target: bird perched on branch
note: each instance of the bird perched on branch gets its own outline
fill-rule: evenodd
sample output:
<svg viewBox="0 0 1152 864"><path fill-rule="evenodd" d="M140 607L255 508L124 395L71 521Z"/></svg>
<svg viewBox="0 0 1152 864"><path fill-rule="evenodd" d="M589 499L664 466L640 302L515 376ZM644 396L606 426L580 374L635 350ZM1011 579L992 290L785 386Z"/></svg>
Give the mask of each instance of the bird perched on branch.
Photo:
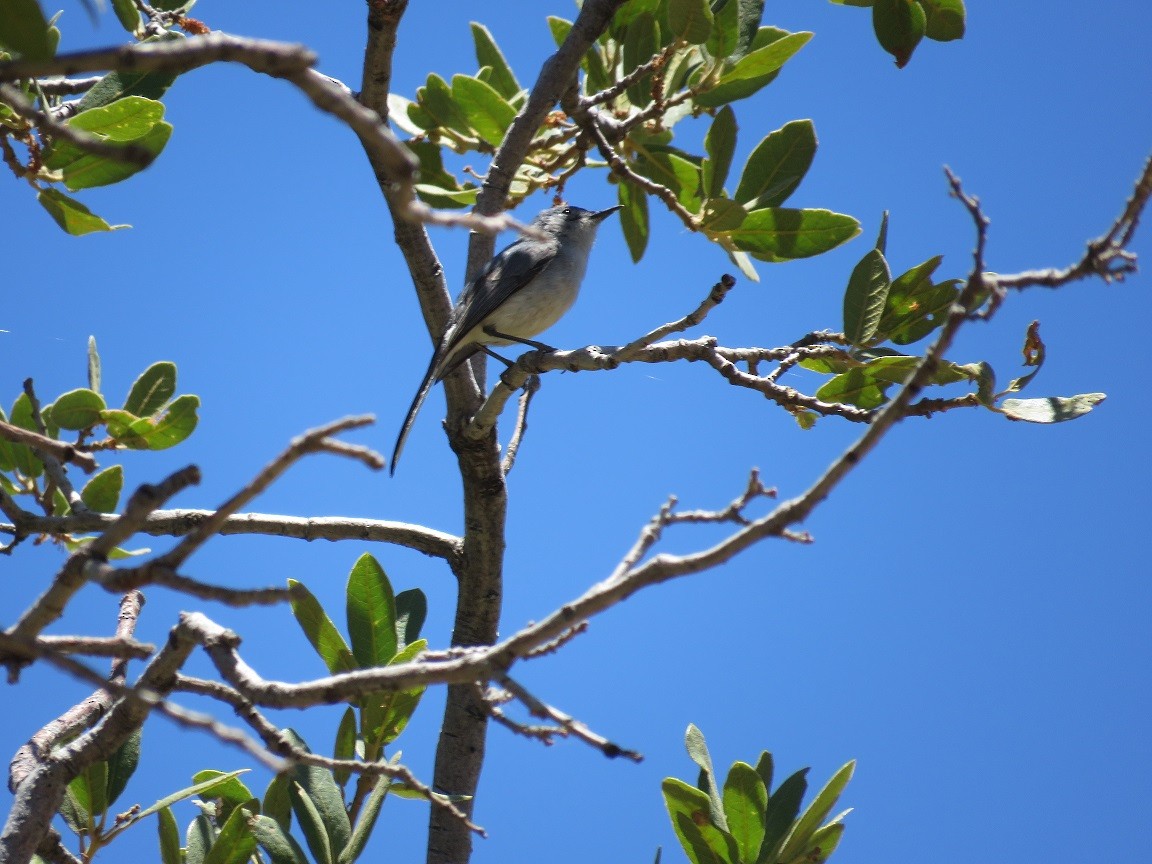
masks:
<svg viewBox="0 0 1152 864"><path fill-rule="evenodd" d="M394 473L400 455L417 414L432 386L481 349L503 361L487 347L493 345L525 344L541 350L552 349L531 339L557 322L576 300L597 230L603 219L620 209L618 205L597 212L563 204L542 211L530 225L541 238L524 235L495 256L464 289L454 307L400 431L392 455L390 473Z"/></svg>

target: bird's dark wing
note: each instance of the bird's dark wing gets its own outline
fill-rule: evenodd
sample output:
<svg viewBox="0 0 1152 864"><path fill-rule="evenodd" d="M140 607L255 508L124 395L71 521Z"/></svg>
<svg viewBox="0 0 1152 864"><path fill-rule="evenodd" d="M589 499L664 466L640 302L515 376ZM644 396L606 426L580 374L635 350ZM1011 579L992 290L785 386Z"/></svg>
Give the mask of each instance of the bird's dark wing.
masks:
<svg viewBox="0 0 1152 864"><path fill-rule="evenodd" d="M555 259L557 244L521 239L512 244L489 262L481 273L463 291L457 303L451 324L453 331L451 338L442 350L445 357L473 329L499 308L505 301L541 273Z"/></svg>

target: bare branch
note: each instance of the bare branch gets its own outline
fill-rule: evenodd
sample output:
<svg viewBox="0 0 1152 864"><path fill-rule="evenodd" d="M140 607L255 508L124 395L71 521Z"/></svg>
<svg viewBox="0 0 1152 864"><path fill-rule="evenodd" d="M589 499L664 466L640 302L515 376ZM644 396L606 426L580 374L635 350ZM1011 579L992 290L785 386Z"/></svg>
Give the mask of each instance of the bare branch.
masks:
<svg viewBox="0 0 1152 864"><path fill-rule="evenodd" d="M540 380L538 375L530 375L524 385L519 403L519 408L514 428L501 465L502 472L506 477L513 468L517 454L527 428L527 420L528 410L533 396L540 389Z"/></svg>
<svg viewBox="0 0 1152 864"><path fill-rule="evenodd" d="M78 449L74 446L47 436L33 432L0 420L0 438L26 445L39 454L48 453L62 463L71 463L76 465L87 474L92 474L98 466L92 454Z"/></svg>

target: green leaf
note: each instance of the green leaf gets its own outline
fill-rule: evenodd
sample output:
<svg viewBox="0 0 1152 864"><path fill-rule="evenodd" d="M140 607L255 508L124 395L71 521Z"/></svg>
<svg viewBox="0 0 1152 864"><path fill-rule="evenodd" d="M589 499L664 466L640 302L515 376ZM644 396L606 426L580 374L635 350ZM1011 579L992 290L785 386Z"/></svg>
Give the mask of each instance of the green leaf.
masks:
<svg viewBox="0 0 1152 864"><path fill-rule="evenodd" d="M894 56L897 68L903 68L909 61L915 49L925 34L927 21L924 8L915 0L875 0L873 7L873 26L878 41L883 49Z"/></svg>
<svg viewBox="0 0 1152 864"><path fill-rule="evenodd" d="M666 42L669 36L680 39L690 44L702 44L709 40L713 27L713 15L708 0L668 0L666 18L670 32L665 37Z"/></svg>
<svg viewBox="0 0 1152 864"><path fill-rule="evenodd" d="M751 210L781 206L800 184L810 167L817 149L817 141L812 123L809 119L790 122L766 136L751 153L742 172L734 198Z"/></svg>
<svg viewBox="0 0 1152 864"><path fill-rule="evenodd" d="M289 787L293 810L306 842L316 864L335 864L335 854L331 846L331 841L326 832L324 822L315 803L299 783L294 780Z"/></svg>
<svg viewBox="0 0 1152 864"><path fill-rule="evenodd" d="M310 864L307 855L287 830L275 820L265 815L251 817L248 821L249 828L259 844L269 856L273 864Z"/></svg>
<svg viewBox="0 0 1152 864"><path fill-rule="evenodd" d="M213 843L204 858L203 864L244 864L256 850L257 840L248 827L248 821L253 815L242 807L236 806L226 819Z"/></svg>
<svg viewBox="0 0 1152 864"><path fill-rule="evenodd" d="M952 280L934 285L930 279L942 260L942 256L937 256L917 265L895 279L889 292L887 304L879 326L878 333L900 345L906 345L918 341L944 323L950 308L959 296L960 280Z"/></svg>
<svg viewBox="0 0 1152 864"><path fill-rule="evenodd" d="M886 255L886 245L888 232L889 218L889 211L886 210L882 212L882 217L875 248L882 253Z"/></svg>
<svg viewBox="0 0 1152 864"><path fill-rule="evenodd" d="M232 813L235 809L243 805L247 805L254 800L254 795L242 781L234 774L213 770L202 770L193 775L193 781L198 784L207 783L214 780L220 780L198 795L205 802L217 801L221 802L220 812L226 817ZM260 809L257 804L256 811Z"/></svg>
<svg viewBox="0 0 1152 864"><path fill-rule="evenodd" d="M175 364L167 361L153 363L135 380L123 405L124 410L138 417L148 417L163 407L174 394L176 389L177 371Z"/></svg>
<svg viewBox="0 0 1152 864"><path fill-rule="evenodd" d="M177 77L177 73L163 72L111 72L94 85L81 99L77 104L77 112L81 113L112 103L129 96L138 96L157 101L168 89ZM183 40L183 35L169 30L162 35L145 39L139 44L147 44L158 41Z"/></svg>
<svg viewBox="0 0 1152 864"><path fill-rule="evenodd" d="M811 257L828 251L855 237L861 231L858 221L849 216L820 209L767 208L750 212L739 229L727 232L723 236L730 238L736 247L761 260L775 262Z"/></svg>
<svg viewBox="0 0 1152 864"><path fill-rule="evenodd" d="M88 370L88 385L90 390L99 393L101 389L101 363L97 347L95 336L90 336L88 340L87 350Z"/></svg>
<svg viewBox="0 0 1152 864"><path fill-rule="evenodd" d="M117 18L124 29L129 33L133 33L140 24L140 16L133 0L112 0L111 4Z"/></svg>
<svg viewBox="0 0 1152 864"><path fill-rule="evenodd" d="M3 0L0 4L0 44L17 54L28 60L37 61L50 59L54 53L49 34L49 25L43 14L37 0Z"/></svg>
<svg viewBox="0 0 1152 864"><path fill-rule="evenodd" d="M997 409L1007 417L1012 420L1046 424L1062 422L1082 417L1107 398L1105 393L1090 393L1069 397L1053 397L1029 399L1004 399Z"/></svg>
<svg viewBox="0 0 1152 864"><path fill-rule="evenodd" d="M883 253L875 247L866 253L853 269L843 300L844 333L852 345L861 346L868 344L875 336L886 305L891 279L889 268Z"/></svg>
<svg viewBox="0 0 1152 864"><path fill-rule="evenodd" d="M744 222L747 216L747 211L737 202L724 198L715 198L705 201L701 211L701 226L706 232L715 233L737 230Z"/></svg>
<svg viewBox="0 0 1152 864"><path fill-rule="evenodd" d="M709 797L711 822L720 829L727 830L722 802L712 763L702 731L692 723L688 725L685 736L685 745L691 759L699 767L703 784L701 788Z"/></svg>
<svg viewBox="0 0 1152 864"><path fill-rule="evenodd" d="M80 496L84 504L91 510L101 513L112 513L116 511L123 486L123 467L119 465L114 465L94 475L85 485L81 491Z"/></svg>
<svg viewBox="0 0 1152 864"><path fill-rule="evenodd" d="M735 53L737 57L743 56L757 47L756 40L760 34L765 0L735 0L738 2L739 16L738 28L739 36Z"/></svg>
<svg viewBox="0 0 1152 864"><path fill-rule="evenodd" d="M179 832L178 827L170 807L165 807L158 811L158 837L162 864L182 864Z"/></svg>
<svg viewBox="0 0 1152 864"><path fill-rule="evenodd" d="M216 837L216 831L206 815L200 814L190 824L186 835L185 864L204 864L207 855Z"/></svg>
<svg viewBox="0 0 1152 864"><path fill-rule="evenodd" d="M422 201L437 208L450 209L466 207L475 204L480 190L478 186L470 186L455 190L446 189L428 184L416 184L415 189Z"/></svg>
<svg viewBox="0 0 1152 864"><path fill-rule="evenodd" d="M661 46L659 28L654 16L645 12L635 17L628 26L622 49L624 69L626 75L648 61L659 51ZM653 100L651 76L643 76L626 90L628 101L638 108L646 107Z"/></svg>
<svg viewBox="0 0 1152 864"><path fill-rule="evenodd" d="M348 845L351 829L342 794L332 774L328 769L310 765L298 764L292 770L293 782L289 788L293 809L314 855L323 864L331 863ZM308 750L305 742L293 730L285 730L285 734L298 748ZM316 828L318 818L323 837L308 836ZM328 857L323 857L318 849L328 849Z"/></svg>
<svg viewBox="0 0 1152 864"><path fill-rule="evenodd" d="M408 690L379 692L360 700L364 710L363 722L366 745L373 748L391 743L402 733L419 704L425 688L418 687ZM427 648L427 640L419 639L406 647L395 656L389 665L396 665L411 661Z"/></svg>
<svg viewBox="0 0 1152 864"><path fill-rule="evenodd" d="M504 99L492 86L477 78L456 74L452 80L452 96L467 118L469 124L479 137L494 147L499 145L517 113L515 108Z"/></svg>
<svg viewBox="0 0 1152 864"><path fill-rule="evenodd" d="M727 72L719 80L718 85L739 81L744 81L762 77L778 70L812 38L813 33L808 31L799 31L785 36L744 56Z"/></svg>
<svg viewBox="0 0 1152 864"><path fill-rule="evenodd" d="M856 763L853 759L841 767L815 797L797 821L785 842L780 853L781 860L790 861L803 853L810 845L817 830L829 815L854 772Z"/></svg>
<svg viewBox="0 0 1152 864"><path fill-rule="evenodd" d="M755 771L762 781L767 791L771 792L774 772L774 764L772 755L767 751L762 751L758 759L755 767Z"/></svg>
<svg viewBox="0 0 1152 864"><path fill-rule="evenodd" d="M701 169L689 154L672 147L646 144L638 141L634 142L636 157L633 167L636 172L670 189L685 208L694 213L700 209Z"/></svg>
<svg viewBox="0 0 1152 864"><path fill-rule="evenodd" d="M838 845L846 826L838 821L818 829L812 836L806 849L785 864L821 864L826 861Z"/></svg>
<svg viewBox="0 0 1152 864"><path fill-rule="evenodd" d="M287 584L291 593L290 605L294 616L308 640L324 662L330 673L335 674L359 669L355 658L331 620L324 611L319 602L303 584L295 580L289 579Z"/></svg>
<svg viewBox="0 0 1152 864"><path fill-rule="evenodd" d="M694 864L736 864L739 860L735 841L723 830L714 825L710 817L711 807L708 795L676 778L666 778L661 786L669 816L679 840L685 852Z"/></svg>
<svg viewBox="0 0 1152 864"><path fill-rule="evenodd" d="M648 202L646 193L627 182L619 182L617 186L618 203L623 207L619 215L620 224L633 262L637 263L642 259L648 242L649 232Z"/></svg>
<svg viewBox="0 0 1152 864"><path fill-rule="evenodd" d="M42 462L26 444L10 443L9 452L14 468L26 477L33 478L38 477L43 473L44 467ZM26 393L22 392L14 402L9 417L9 422L23 429L35 432L39 431L33 417L32 405Z"/></svg>
<svg viewBox="0 0 1152 864"><path fill-rule="evenodd" d="M130 821L131 824L169 807L175 803L206 791L240 774L246 773L251 769L240 769L216 777L207 781L190 786L168 795L136 814Z"/></svg>
<svg viewBox="0 0 1152 864"><path fill-rule="evenodd" d="M356 754L357 732L356 715L352 708L348 706L342 716L338 728L335 739L333 755L335 759L344 760L354 759ZM333 773L337 784L343 789L346 785L351 773L351 768L334 768Z"/></svg>
<svg viewBox="0 0 1152 864"><path fill-rule="evenodd" d="M139 761L140 753L141 729L138 728L131 733L107 761L106 801L109 807L113 805L123 792L129 780L135 772Z"/></svg>
<svg viewBox="0 0 1152 864"><path fill-rule="evenodd" d="M126 225L111 226L102 218L94 214L84 205L53 188L45 188L38 193L37 200L64 232L76 236L81 236L89 233L115 230L130 227Z"/></svg>
<svg viewBox="0 0 1152 864"><path fill-rule="evenodd" d="M490 67L492 71L489 81L498 93L507 99L515 97L522 90L511 68L487 27L477 22L470 23L478 65L482 67Z"/></svg>
<svg viewBox="0 0 1152 864"><path fill-rule="evenodd" d="M360 669L386 665L396 653L397 648L395 600L392 587L382 567L370 553L364 553L355 563L350 573L346 593L346 611L352 651Z"/></svg>
<svg viewBox="0 0 1152 864"><path fill-rule="evenodd" d="M370 837L378 817L383 802L389 790L389 782L387 777L380 776L361 809L357 823L352 832L348 845L340 854L338 858L338 864L351 864L360 857ZM393 763L397 762L394 757Z"/></svg>
<svg viewBox="0 0 1152 864"><path fill-rule="evenodd" d="M292 821L291 804L289 789L291 781L290 775L286 772L277 775L272 779L266 789L262 804L262 810L263 814L272 818L286 831L290 830Z"/></svg>
<svg viewBox="0 0 1152 864"><path fill-rule="evenodd" d="M764 831L764 821L768 799L767 788L755 769L743 762L735 762L730 769L723 788L723 805L729 830L739 850L739 860L743 862L755 862L762 843Z"/></svg>
<svg viewBox="0 0 1152 864"><path fill-rule="evenodd" d="M133 162L91 153L69 142L61 140L47 153L52 163L51 167L62 172L64 185L71 191L110 185L122 181L149 166ZM142 136L124 142L150 154L152 161L164 149L174 128L166 122L158 122ZM88 113L75 116L73 121L86 117ZM106 107L111 110L122 103L118 102Z"/></svg>
<svg viewBox="0 0 1152 864"><path fill-rule="evenodd" d="M147 448L152 451L167 449L181 442L191 435L198 423L197 409L200 403L199 397L192 395L184 395L173 401L160 415L144 419L145 427L138 427L133 423L133 433L141 435Z"/></svg>
<svg viewBox="0 0 1152 864"><path fill-rule="evenodd" d="M793 823L799 810L807 785L805 777L809 769L805 768L788 777L769 798L765 820L765 831L757 864L769 864L778 860L778 854Z"/></svg>
<svg viewBox="0 0 1152 864"><path fill-rule="evenodd" d="M926 13L926 23L925 34L928 38L938 41L950 41L964 38L966 12L963 0L917 0Z"/></svg>
<svg viewBox="0 0 1152 864"><path fill-rule="evenodd" d="M52 422L61 429L78 430L90 428L101 421L101 412L107 407L101 395L85 388L70 391L62 395L53 403L51 411Z"/></svg>
<svg viewBox="0 0 1152 864"><path fill-rule="evenodd" d="M714 198L722 196L723 188L729 173L736 144L738 129L734 112L730 106L724 106L716 115L705 138L705 149L708 156L702 163L703 188L705 197Z"/></svg>
<svg viewBox="0 0 1152 864"><path fill-rule="evenodd" d="M466 136L471 136L471 125L462 107L457 103L449 86L442 78L434 74L428 74L425 87L417 90L417 100L420 107L429 114L437 126L452 130Z"/></svg>
<svg viewBox="0 0 1152 864"><path fill-rule="evenodd" d="M427 615L427 599L422 590L416 588L403 591L395 596L397 645L398 650L402 650L407 646L418 640Z"/></svg>
<svg viewBox="0 0 1152 864"><path fill-rule="evenodd" d="M719 59L727 58L737 50L740 33L739 27L740 21L740 0L721 0L718 6L712 9L713 17L712 29L705 46L710 56ZM757 24L751 31L753 36L758 25L758 19Z"/></svg>

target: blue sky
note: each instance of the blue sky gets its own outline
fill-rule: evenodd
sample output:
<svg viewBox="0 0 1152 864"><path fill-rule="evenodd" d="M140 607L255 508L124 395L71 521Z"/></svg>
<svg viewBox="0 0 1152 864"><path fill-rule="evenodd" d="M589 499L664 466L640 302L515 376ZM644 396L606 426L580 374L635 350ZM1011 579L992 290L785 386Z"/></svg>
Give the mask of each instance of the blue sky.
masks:
<svg viewBox="0 0 1152 864"><path fill-rule="evenodd" d="M992 362L1003 383L1017 374L1025 327L1039 318L1049 358L1030 395L1106 392L1109 399L1084 420L1052 427L1010 423L985 411L903 422L806 525L815 545L764 544L715 572L647 591L598 619L560 654L518 669L537 695L647 758L640 766L611 762L573 741L546 748L494 728L476 816L492 835L477 844L475 861L648 861L661 844L668 862L682 860L659 796L663 776L695 776L681 741L688 722L703 728L718 766L771 749L782 771L810 765L817 786L849 758L860 765L841 802L855 808L835 860L1069 861L1134 859L1152 799L1152 747L1149 743L1149 460L1138 440L1150 420L1138 325L1152 310L1145 275L1121 284L1086 283L1011 297L995 322L968 327L950 357ZM205 475L175 506L214 507L303 429L349 413L375 412L378 425L352 438L387 451L430 353L384 206L353 135L281 82L224 66L184 76L165 99L176 132L159 162L128 182L83 196L95 212L133 229L75 239L62 235L18 182L0 184L8 254L0 287L0 401L8 407L29 375L46 398L84 384L86 338L98 337L110 399L155 359L177 362L181 389L203 399L201 427L187 444L161 454L123 457L132 485L194 461ZM761 283L741 282L693 335L713 334L725 345L784 345L810 330L839 326L842 285L889 209L888 257L897 271L943 253L942 275L965 275L974 238L969 218L947 192L941 168L950 164L992 218L987 263L998 272L1070 263L1117 215L1152 141L1150 12L1139 3L972 4L965 41L924 44L899 72L873 40L867 11L819 3L769 4L764 23L817 34L768 90L736 107L741 129L737 167L761 136L795 118L813 118L821 148L793 203L851 213L864 223L864 237L818 260L760 267ZM803 433L785 413L694 364L546 377L511 483L504 634L541 617L606 575L669 493L689 508L722 506L740 492L753 465L786 497L801 492L861 430L830 419ZM660 214L648 256L633 267L615 222L603 229L579 304L546 337L553 345L620 344L693 308L730 264L722 252ZM436 390L421 414L395 479L325 456L298 466L253 506L259 512L380 517L460 531L453 460L437 425L444 402ZM419 586L430 596L429 638L447 643L454 594L450 575L433 561L390 547L225 537L190 561L190 575L243 587L303 580L340 616L346 571L363 551L376 553L398 589ZM394 88L410 97L427 73L475 72L468 21L481 14L526 84L551 49L545 14L574 15L571 5L510 2L495 7L461 2L414 3L401 29ZM216 30L306 43L320 53L320 70L356 86L363 45L362 4L204 3L194 12ZM125 795L146 805L204 768L242 768L244 756L157 719L145 729L145 769ZM244 658L265 676L299 681L324 671L283 608L248 613L211 605L206 614L244 635ZM87 691L54 672L32 668L0 714L0 751L9 752ZM24 547L0 564L9 620L63 560L55 549ZM372 843L395 861L423 854L424 806L390 801ZM441 697L431 693L401 742L406 762L428 778ZM86 592L55 632L109 632L114 625L116 597ZM109 13L95 32L77 3L65 11L65 48L116 42L121 33ZM152 590L137 635L158 642L190 600ZM339 715L334 711L276 716L326 751ZM459 290L466 234L438 229L434 238L454 291ZM569 187L569 200L592 209L616 203L600 174L588 172ZM106 853L108 860L138 860L156 849L147 825ZM688 527L668 532L665 551L690 551L718 534ZM796 370L786 383L813 390L817 376ZM547 204L540 195L517 214L528 217ZM1134 248L1152 255L1146 224Z"/></svg>

